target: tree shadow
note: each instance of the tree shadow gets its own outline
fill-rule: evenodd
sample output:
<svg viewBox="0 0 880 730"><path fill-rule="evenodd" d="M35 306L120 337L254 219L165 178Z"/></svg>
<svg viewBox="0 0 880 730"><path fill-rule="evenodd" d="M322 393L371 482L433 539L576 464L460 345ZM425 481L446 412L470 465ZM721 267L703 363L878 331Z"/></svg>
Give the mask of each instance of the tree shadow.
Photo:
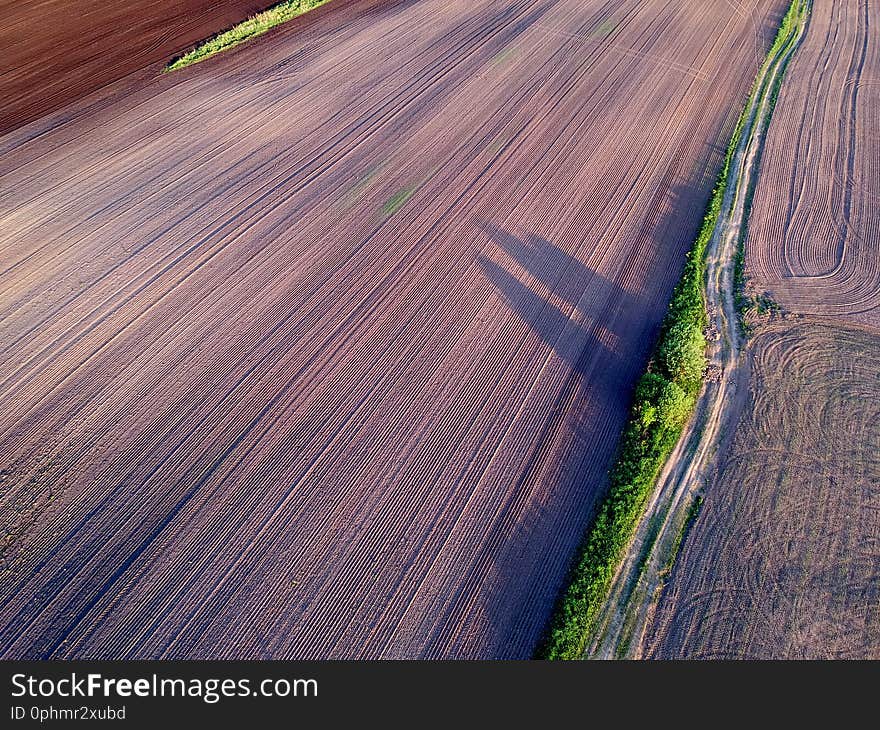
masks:
<svg viewBox="0 0 880 730"><path fill-rule="evenodd" d="M533 435L531 446L524 450L514 484L493 487L503 491L496 515L483 526L487 538L480 550L482 596L476 605L465 591L450 596L438 625L456 625L466 614L473 630L492 637L483 645L485 654L498 658L526 658L540 639L577 546L589 521L613 460L617 441L629 412L631 394L660 325L668 296L684 265L684 254L697 232L705 200L705 187L696 176L683 183L672 166L646 207L641 223L621 244L619 266L612 281L554 243L535 235L518 236L488 221L476 221L491 241L476 260L485 276L508 306L568 367ZM443 645L449 656L470 656L467 645ZM636 292L616 282L635 282Z"/></svg>
<svg viewBox="0 0 880 730"><path fill-rule="evenodd" d="M515 313L576 372L585 374L597 359L603 362L603 370L607 370L618 356L616 341L625 333L616 330L614 312L622 308L638 306L640 297L627 291L548 240L534 235L519 238L492 223L481 221L478 225L507 255L535 283L532 287L494 258L479 253L477 262L483 273Z"/></svg>

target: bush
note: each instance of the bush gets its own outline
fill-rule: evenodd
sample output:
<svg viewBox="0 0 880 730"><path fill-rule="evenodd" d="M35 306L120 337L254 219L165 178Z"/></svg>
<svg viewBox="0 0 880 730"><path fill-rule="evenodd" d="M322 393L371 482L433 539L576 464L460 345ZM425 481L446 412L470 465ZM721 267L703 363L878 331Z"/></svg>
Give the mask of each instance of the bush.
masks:
<svg viewBox="0 0 880 730"><path fill-rule="evenodd" d="M680 382L687 383L692 387L701 380L706 363L704 354L706 346L706 342L701 325L688 321L681 321L673 324L658 348L656 359L658 366L673 382Z"/></svg>

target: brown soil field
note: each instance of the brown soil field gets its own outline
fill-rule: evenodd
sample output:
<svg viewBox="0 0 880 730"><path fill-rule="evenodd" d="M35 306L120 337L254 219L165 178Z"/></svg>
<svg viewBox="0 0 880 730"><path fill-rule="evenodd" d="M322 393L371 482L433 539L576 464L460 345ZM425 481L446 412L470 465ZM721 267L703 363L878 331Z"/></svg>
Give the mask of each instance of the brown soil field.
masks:
<svg viewBox="0 0 880 730"><path fill-rule="evenodd" d="M187 69L76 102L0 138L0 452L4 527L0 581L0 656L86 658L527 657L539 639L606 475L628 404L704 209L734 122L787 2L707 2L697 14L687 0L570 0L374 2L337 0L249 45Z"/></svg>
<svg viewBox="0 0 880 730"><path fill-rule="evenodd" d="M129 76L128 83L146 80L160 70L169 59L201 40L235 24L272 2L268 0L126 0L112 2L94 0L1 0L0 5L0 46L3 58L3 68L0 74L0 135ZM120 93L118 87L104 92Z"/></svg>
<svg viewBox="0 0 880 730"><path fill-rule="evenodd" d="M722 458L719 476L707 490L705 504L678 560L649 638L649 655L661 658L791 658L880 658L880 398L880 337L869 332L811 320L766 327L750 346L751 390L730 448Z"/></svg>
<svg viewBox="0 0 880 730"><path fill-rule="evenodd" d="M740 421L719 458L717 475L706 487L706 504L689 534L648 632L646 654L661 658L880 658L880 333L880 257L878 229L880 109L876 2L854 1L815 3L804 43L795 56L781 90L765 145L746 243L746 275L752 293L770 295L791 315L761 325L745 356L750 367L747 398L739 397Z"/></svg>
<svg viewBox="0 0 880 730"><path fill-rule="evenodd" d="M781 91L765 149L760 179L757 186L746 248L747 273L758 292L768 292L783 307L791 312L844 317L878 326L880 322L880 39L876 30L880 25L880 4L871 0L831 0L815 3L805 43L794 58Z"/></svg>

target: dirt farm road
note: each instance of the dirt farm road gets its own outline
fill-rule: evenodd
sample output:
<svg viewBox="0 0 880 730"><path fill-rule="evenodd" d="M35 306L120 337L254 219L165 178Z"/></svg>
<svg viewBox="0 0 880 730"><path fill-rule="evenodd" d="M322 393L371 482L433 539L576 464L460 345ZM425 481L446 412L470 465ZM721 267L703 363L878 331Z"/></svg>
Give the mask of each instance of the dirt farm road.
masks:
<svg viewBox="0 0 880 730"><path fill-rule="evenodd" d="M720 373L717 381L704 384L693 417L663 470L626 556L616 576L589 653L591 657L608 659L640 657L642 640L677 537L681 530L693 498L716 467L716 457L742 406L749 380L735 292L735 263L748 215L749 188L753 186L760 170L761 152L769 127L773 101L773 89L805 35L808 17L805 13L789 42L781 47L767 62L756 82L757 92L751 101L740 140L731 163L730 175L717 224L706 253L706 302L711 329L720 336L708 344L708 364Z"/></svg>

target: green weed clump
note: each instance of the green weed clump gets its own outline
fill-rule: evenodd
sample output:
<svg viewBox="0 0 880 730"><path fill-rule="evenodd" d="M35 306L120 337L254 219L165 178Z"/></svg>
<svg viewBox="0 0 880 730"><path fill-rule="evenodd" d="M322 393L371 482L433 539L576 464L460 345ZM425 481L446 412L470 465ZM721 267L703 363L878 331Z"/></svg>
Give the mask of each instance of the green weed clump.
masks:
<svg viewBox="0 0 880 730"><path fill-rule="evenodd" d="M266 32L272 28L328 2L330 0L287 0L279 3L206 41L191 51L176 59L166 66L165 71L173 71L199 62L215 54L229 49Z"/></svg>
<svg viewBox="0 0 880 730"><path fill-rule="evenodd" d="M417 187L409 187L400 190L390 197L382 207L382 214L387 216L392 215L405 205L415 192Z"/></svg>

